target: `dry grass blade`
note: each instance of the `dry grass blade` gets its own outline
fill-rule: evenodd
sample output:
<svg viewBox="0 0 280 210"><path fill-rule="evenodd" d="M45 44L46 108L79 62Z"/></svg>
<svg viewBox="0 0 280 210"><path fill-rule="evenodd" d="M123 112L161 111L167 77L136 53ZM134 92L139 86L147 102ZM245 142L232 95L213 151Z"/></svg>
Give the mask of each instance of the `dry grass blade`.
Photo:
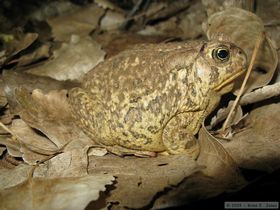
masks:
<svg viewBox="0 0 280 210"><path fill-rule="evenodd" d="M222 128L222 132L225 132L226 128L227 128L231 121L232 116L237 105L238 104L241 97L244 91L245 87L246 84L252 71L254 62L255 62L256 57L259 49L264 39L265 35L265 33L261 33L258 38L255 45L254 50L252 54L252 55L249 66L247 71L243 82L239 92L229 113L224 123Z"/></svg>

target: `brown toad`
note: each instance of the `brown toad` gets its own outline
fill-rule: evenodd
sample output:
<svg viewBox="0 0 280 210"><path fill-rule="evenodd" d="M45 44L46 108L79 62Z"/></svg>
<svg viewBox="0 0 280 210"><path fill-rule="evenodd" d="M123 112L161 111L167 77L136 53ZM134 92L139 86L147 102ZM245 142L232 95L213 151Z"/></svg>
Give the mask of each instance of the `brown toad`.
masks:
<svg viewBox="0 0 280 210"><path fill-rule="evenodd" d="M126 50L102 63L86 74L81 87L70 90L69 99L73 114L79 126L96 142L114 152L118 151L122 154L130 153L138 155L142 154L152 155L158 152L167 152L171 154L186 153L196 158L199 150L198 144L194 136L198 131L204 118L216 107L222 94L229 92L232 88L234 79L245 71L246 63L246 57L243 51L231 43L218 41L158 44L139 45L131 49Z"/></svg>

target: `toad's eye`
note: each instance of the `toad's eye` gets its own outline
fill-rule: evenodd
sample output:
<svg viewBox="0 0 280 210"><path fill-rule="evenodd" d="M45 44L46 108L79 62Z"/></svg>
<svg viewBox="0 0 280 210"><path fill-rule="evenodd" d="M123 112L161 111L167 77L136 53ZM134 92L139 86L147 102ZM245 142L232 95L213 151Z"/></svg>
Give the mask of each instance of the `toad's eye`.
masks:
<svg viewBox="0 0 280 210"><path fill-rule="evenodd" d="M212 56L214 59L218 59L220 61L224 62L228 60L230 56L230 53L227 47L223 46L221 47L220 47L216 49L215 48L212 52Z"/></svg>

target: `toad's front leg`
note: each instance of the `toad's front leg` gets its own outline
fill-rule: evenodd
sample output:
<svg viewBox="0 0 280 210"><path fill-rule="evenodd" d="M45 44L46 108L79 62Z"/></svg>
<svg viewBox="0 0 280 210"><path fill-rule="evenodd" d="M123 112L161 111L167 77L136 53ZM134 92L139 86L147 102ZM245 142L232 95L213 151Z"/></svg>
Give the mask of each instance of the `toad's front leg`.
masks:
<svg viewBox="0 0 280 210"><path fill-rule="evenodd" d="M199 145L197 140L194 135L195 135L197 131L201 124L200 119L196 119L196 117L198 113L191 113L185 112L187 113L182 113L175 116L170 120L164 129L162 139L167 151L171 154L186 154L190 156L194 159L198 158L199 152Z"/></svg>

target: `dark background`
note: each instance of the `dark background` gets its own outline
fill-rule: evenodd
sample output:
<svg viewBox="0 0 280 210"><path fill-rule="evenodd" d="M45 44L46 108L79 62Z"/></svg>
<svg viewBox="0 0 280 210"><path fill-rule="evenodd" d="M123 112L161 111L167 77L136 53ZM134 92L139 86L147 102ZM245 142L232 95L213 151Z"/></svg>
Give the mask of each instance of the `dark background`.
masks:
<svg viewBox="0 0 280 210"><path fill-rule="evenodd" d="M178 208L170 208L167 210L176 210L191 209L189 210L198 209L213 209L217 210L220 209L224 209L224 202L229 201L258 201L256 202L265 201L276 201L280 202L280 169L279 169L270 174L263 174L261 178L255 181L238 192L227 194L222 194L216 197L205 200L200 201L193 203L190 205L183 206ZM249 172L247 171L242 173L248 177L246 178L251 179L254 177L258 174L258 175L262 172L252 171Z"/></svg>

